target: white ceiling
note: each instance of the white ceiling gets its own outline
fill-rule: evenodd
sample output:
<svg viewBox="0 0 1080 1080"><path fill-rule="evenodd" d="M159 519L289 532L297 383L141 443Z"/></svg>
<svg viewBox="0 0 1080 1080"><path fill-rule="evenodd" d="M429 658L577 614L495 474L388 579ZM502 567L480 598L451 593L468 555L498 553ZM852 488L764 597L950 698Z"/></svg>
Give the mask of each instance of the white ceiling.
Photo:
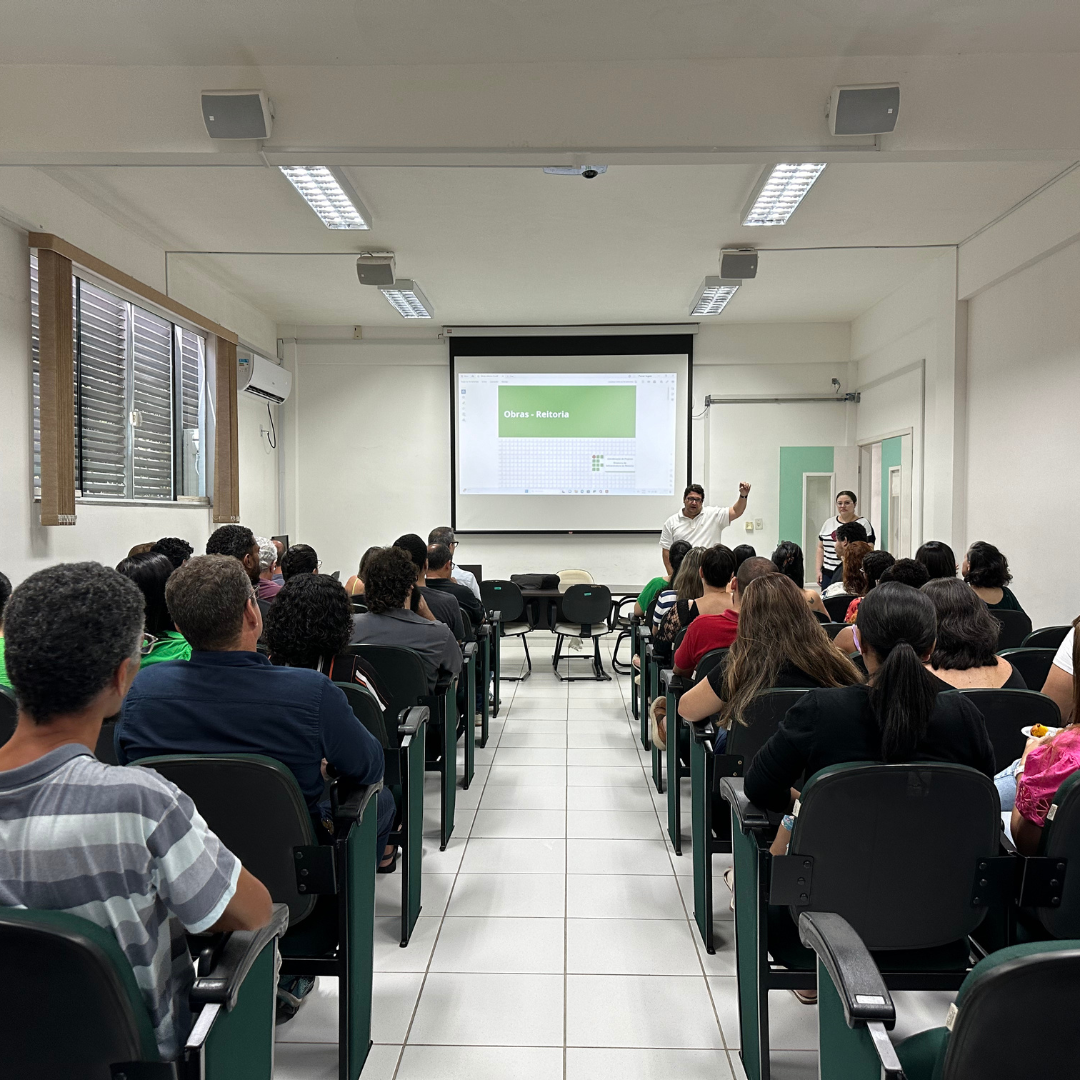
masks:
<svg viewBox="0 0 1080 1080"><path fill-rule="evenodd" d="M1017 53L1059 53L1080 51L1080 6L1073 0L823 0L485 0L244 0L198 4L155 0L0 0L0 63L60 63L102 65L335 65L432 64L687 58L930 55Z"/></svg>
<svg viewBox="0 0 1080 1080"><path fill-rule="evenodd" d="M516 168L357 168L346 170L376 220L372 232L333 232L326 230L276 168L76 168L48 171L71 189L173 251L229 253L169 255L169 265L180 288L181 262L203 268L280 323L403 325L378 291L358 285L353 268L358 250L387 248L396 252L398 276L415 278L435 306L438 323L555 323L681 320L704 276L716 273L719 248L746 243L763 249L758 278L743 288L720 318L729 321L849 321L894 290L940 253L939 245L956 244L1059 173L1063 162L831 164L787 227L744 230L738 216L761 170L749 165L621 166L591 181ZM843 250L773 251L769 248L839 248Z"/></svg>

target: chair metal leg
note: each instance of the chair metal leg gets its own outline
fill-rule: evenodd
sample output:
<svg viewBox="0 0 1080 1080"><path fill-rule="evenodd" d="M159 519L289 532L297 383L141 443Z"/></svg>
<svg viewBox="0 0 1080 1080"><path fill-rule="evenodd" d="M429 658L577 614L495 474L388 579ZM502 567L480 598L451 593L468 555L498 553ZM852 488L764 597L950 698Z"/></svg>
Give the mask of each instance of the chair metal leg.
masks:
<svg viewBox="0 0 1080 1080"><path fill-rule="evenodd" d="M524 681L529 678L532 673L532 669L531 658L529 652L526 634L520 635L525 652L527 663L527 669L525 673L520 675L514 676L500 675L501 681L512 682ZM497 708L494 715L498 715Z"/></svg>

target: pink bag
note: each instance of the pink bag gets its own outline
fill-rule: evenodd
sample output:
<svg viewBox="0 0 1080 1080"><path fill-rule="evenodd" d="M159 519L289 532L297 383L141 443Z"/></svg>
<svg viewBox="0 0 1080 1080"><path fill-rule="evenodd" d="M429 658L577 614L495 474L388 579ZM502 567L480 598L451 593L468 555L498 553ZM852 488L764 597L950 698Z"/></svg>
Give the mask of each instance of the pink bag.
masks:
<svg viewBox="0 0 1080 1080"><path fill-rule="evenodd" d="M1074 727L1031 751L1026 760L1023 773L1018 779L1015 807L1024 818L1041 827L1045 825L1047 814L1059 787L1072 773L1080 769L1080 727Z"/></svg>

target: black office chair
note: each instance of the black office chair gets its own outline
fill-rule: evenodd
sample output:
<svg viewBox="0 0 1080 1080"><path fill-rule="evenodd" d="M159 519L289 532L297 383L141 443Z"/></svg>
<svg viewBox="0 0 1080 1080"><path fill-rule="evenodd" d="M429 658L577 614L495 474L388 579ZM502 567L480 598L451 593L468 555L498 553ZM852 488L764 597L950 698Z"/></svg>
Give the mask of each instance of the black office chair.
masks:
<svg viewBox="0 0 1080 1080"><path fill-rule="evenodd" d="M984 719L998 768L1004 768L1022 755L1027 738L1021 731L1022 727L1040 723L1050 727L1061 726L1060 710L1053 700L1033 690L979 688L958 691L977 707Z"/></svg>
<svg viewBox="0 0 1080 1080"><path fill-rule="evenodd" d="M532 666L527 641L527 634L536 628L527 620L524 601L519 586L512 581L501 579L493 579L480 582L482 603L490 618L494 612L500 612L499 638L510 637L520 637L524 649L528 668L525 673L514 676L499 674L501 681L524 681L532 674Z"/></svg>
<svg viewBox="0 0 1080 1080"><path fill-rule="evenodd" d="M1032 630L1031 621L1028 615L1022 611L996 609L989 612L999 622L1001 629L997 645L997 651L1009 648L1021 647Z"/></svg>
<svg viewBox="0 0 1080 1080"><path fill-rule="evenodd" d="M1022 643L1022 647L1043 648L1052 648L1056 650L1061 644L1072 628L1071 624L1070 625L1053 626L1037 629L1028 634Z"/></svg>
<svg viewBox="0 0 1080 1080"><path fill-rule="evenodd" d="M339 981L338 1043L340 1077L356 1080L370 1049L377 818L376 795L382 784L363 786L340 780L331 783L330 796L335 829L331 842L319 843L307 802L290 770L272 758L256 755L172 755L140 759L136 765L153 769L187 793L210 828L268 890L275 902L288 905L290 929L280 941L281 975L336 976Z"/></svg>
<svg viewBox="0 0 1080 1080"><path fill-rule="evenodd" d="M13 691L4 686L0 686L0 745L6 743L14 733L17 723L18 707Z"/></svg>
<svg viewBox="0 0 1080 1080"><path fill-rule="evenodd" d="M95 748L95 757L104 764L119 765L114 738L118 715L106 719L102 724Z"/></svg>
<svg viewBox="0 0 1080 1080"><path fill-rule="evenodd" d="M614 671L619 674L632 674L635 670L632 663L618 660L619 647L625 641L632 641L631 616L637 600L636 596L625 596L613 605L609 620L609 627L613 630L618 630L618 635L612 653L612 666Z"/></svg>
<svg viewBox="0 0 1080 1080"><path fill-rule="evenodd" d="M611 677L604 669L600 652L600 638L611 632L607 621L611 603L610 591L606 586L591 584L577 584L569 587L562 597L562 609L564 620L555 624L556 644L552 659L552 667L560 681L580 681L585 680L610 681ZM592 676L563 676L558 668L562 655L563 642L567 637L593 640ZM567 654L568 671L573 657Z"/></svg>
<svg viewBox="0 0 1080 1080"><path fill-rule="evenodd" d="M817 610L812 610L812 613L820 623L828 623L831 621L828 615Z"/></svg>
<svg viewBox="0 0 1080 1080"><path fill-rule="evenodd" d="M895 1009L887 981L859 934L842 916L824 912L806 912L799 916L800 940L815 953L818 985L819 1076L861 1080L1012 1080L1016 1077L1063 1077L1071 1074L1080 1056L1080 1025L1076 1025L1075 1008L1080 980L1080 941L1038 942L1005 948L981 960L962 982L944 1027L923 1030L894 1045L886 1032L895 1025Z"/></svg>
<svg viewBox="0 0 1080 1080"><path fill-rule="evenodd" d="M841 622L825 622L821 624L831 641L834 640L841 630L843 630L848 624Z"/></svg>
<svg viewBox="0 0 1080 1080"><path fill-rule="evenodd" d="M1056 654L1056 648L1043 648L1021 647L1002 650L999 655L1010 663L1020 674L1028 689L1040 691L1044 685Z"/></svg>
<svg viewBox="0 0 1080 1080"><path fill-rule="evenodd" d="M12 991L0 1014L0 1037L3 1041L4 1075L23 1080L107 1080L124 1076L181 1080L217 1076L248 1080L271 1080L274 1057L274 1012L278 941L287 924L287 908L276 904L272 920L264 929L193 939L207 944L188 995L194 1023L179 1062L163 1063L159 1054L150 1016L130 964L111 931L69 912L0 908L0 977Z"/></svg>
<svg viewBox="0 0 1080 1080"><path fill-rule="evenodd" d="M823 599L823 604L828 612L831 622L843 624L850 604L857 597L849 594L840 594Z"/></svg>

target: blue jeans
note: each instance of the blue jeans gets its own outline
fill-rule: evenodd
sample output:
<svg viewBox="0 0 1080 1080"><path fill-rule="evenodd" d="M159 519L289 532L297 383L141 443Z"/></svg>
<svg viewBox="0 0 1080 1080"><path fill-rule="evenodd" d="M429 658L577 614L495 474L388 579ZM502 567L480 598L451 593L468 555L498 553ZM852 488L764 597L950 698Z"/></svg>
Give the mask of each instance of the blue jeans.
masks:
<svg viewBox="0 0 1080 1080"><path fill-rule="evenodd" d="M1017 787L1016 776L1020 769L1020 759L1017 759L1010 765L995 775L994 779L999 795L1002 812L1010 812L1014 809Z"/></svg>

